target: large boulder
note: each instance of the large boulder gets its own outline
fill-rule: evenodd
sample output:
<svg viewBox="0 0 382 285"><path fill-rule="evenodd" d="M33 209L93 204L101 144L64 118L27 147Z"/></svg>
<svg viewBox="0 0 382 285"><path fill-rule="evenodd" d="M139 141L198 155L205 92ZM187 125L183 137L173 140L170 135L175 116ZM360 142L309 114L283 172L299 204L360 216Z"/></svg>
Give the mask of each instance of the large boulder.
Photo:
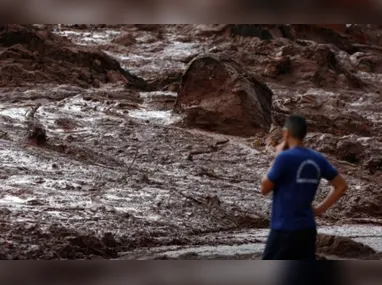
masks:
<svg viewBox="0 0 382 285"><path fill-rule="evenodd" d="M185 115L183 122L185 125L232 135L243 136L251 136L262 130L268 131L271 125L271 112L273 92L259 79L255 75L247 73L239 64L223 54L203 54L193 59L190 63L182 78L177 100L175 104L175 112L181 113Z"/></svg>

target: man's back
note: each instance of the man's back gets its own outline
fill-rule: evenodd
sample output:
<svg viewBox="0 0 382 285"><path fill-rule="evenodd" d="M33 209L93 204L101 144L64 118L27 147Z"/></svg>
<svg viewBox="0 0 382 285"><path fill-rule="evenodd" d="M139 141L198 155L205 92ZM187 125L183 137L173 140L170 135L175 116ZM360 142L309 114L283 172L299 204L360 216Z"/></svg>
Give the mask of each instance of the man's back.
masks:
<svg viewBox="0 0 382 285"><path fill-rule="evenodd" d="M276 158L273 166L271 170L268 174L268 178L276 185L273 194L273 200L271 228L277 230L289 230L312 229L316 227L313 210L312 209L312 204L322 177L330 181L338 174L336 169L328 162L324 156L317 152L305 147L294 147L279 154Z"/></svg>
<svg viewBox="0 0 382 285"><path fill-rule="evenodd" d="M261 181L261 192L264 196L273 191L273 204L271 228L263 255L263 259L268 260L315 260L317 234L315 216L319 216L331 207L347 191L347 183L337 171L327 160L323 155L308 148L304 147L304 140L307 134L307 123L304 117L296 115L291 115L286 119L283 129L283 140L276 148L276 157L271 167ZM325 199L317 205L313 206L312 204L320 182L321 178L328 180L333 187Z"/></svg>

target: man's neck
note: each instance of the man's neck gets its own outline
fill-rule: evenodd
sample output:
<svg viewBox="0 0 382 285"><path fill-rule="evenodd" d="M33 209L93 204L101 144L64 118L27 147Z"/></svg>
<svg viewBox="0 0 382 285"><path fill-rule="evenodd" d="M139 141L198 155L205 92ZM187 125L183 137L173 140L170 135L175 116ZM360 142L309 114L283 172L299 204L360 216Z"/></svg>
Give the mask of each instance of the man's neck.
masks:
<svg viewBox="0 0 382 285"><path fill-rule="evenodd" d="M304 147L304 145L303 141L299 141L296 140L289 142L289 148L300 147Z"/></svg>

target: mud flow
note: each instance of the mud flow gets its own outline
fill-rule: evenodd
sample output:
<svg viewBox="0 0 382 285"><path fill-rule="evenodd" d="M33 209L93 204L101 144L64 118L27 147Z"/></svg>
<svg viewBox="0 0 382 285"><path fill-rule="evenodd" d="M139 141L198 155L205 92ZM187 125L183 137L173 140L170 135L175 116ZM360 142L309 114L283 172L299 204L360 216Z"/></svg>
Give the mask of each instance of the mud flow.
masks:
<svg viewBox="0 0 382 285"><path fill-rule="evenodd" d="M270 208L270 198L259 195L259 179L267 170L273 156L273 149L279 138L280 125L289 113L298 112L307 117L311 130L307 143L328 156L349 181L350 189L344 198L319 221L318 256L327 259L380 259L382 248L382 180L382 96L380 92L382 54L379 45L381 27L371 25L352 25L341 31L309 25L61 25L60 29L53 25L1 25L0 30L0 245L0 258L5 259L259 259L268 233ZM316 199L322 199L331 188L323 181Z"/></svg>

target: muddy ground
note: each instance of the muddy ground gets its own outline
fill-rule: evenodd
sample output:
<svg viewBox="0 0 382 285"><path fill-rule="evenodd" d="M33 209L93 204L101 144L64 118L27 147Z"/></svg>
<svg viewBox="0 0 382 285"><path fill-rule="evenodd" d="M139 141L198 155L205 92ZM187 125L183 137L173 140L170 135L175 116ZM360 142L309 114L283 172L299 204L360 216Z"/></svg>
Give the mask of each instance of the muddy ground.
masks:
<svg viewBox="0 0 382 285"><path fill-rule="evenodd" d="M381 142L382 98L380 90L382 51L376 48L380 27L349 27L346 35L332 34L327 30L294 28L291 37L278 33L279 27L272 28L270 36L265 32L243 33L243 27L192 25L145 26L123 25L63 26L59 29L53 26L2 27L0 35L0 87L0 155L1 159L0 230L0 258L8 259L258 259L264 246L269 220L270 199L258 193L259 178L265 173L272 158L266 132L250 137L229 135L200 129L182 124L183 116L173 111L182 75L190 61L202 52L225 53L250 71L259 75L273 92L273 118L281 122L287 114L297 110L306 115L312 126L307 143L326 154L343 173L351 185L347 195L319 221L321 234L318 241L320 257L332 259L380 259L382 250L381 175L382 171ZM26 137L30 127L27 114L38 103L42 104L33 117L46 130L47 142L41 146ZM323 198L330 188L324 181L317 199ZM358 39L361 32L365 33L361 44ZM33 37L33 42L23 37ZM332 40L336 35L341 41Z"/></svg>

